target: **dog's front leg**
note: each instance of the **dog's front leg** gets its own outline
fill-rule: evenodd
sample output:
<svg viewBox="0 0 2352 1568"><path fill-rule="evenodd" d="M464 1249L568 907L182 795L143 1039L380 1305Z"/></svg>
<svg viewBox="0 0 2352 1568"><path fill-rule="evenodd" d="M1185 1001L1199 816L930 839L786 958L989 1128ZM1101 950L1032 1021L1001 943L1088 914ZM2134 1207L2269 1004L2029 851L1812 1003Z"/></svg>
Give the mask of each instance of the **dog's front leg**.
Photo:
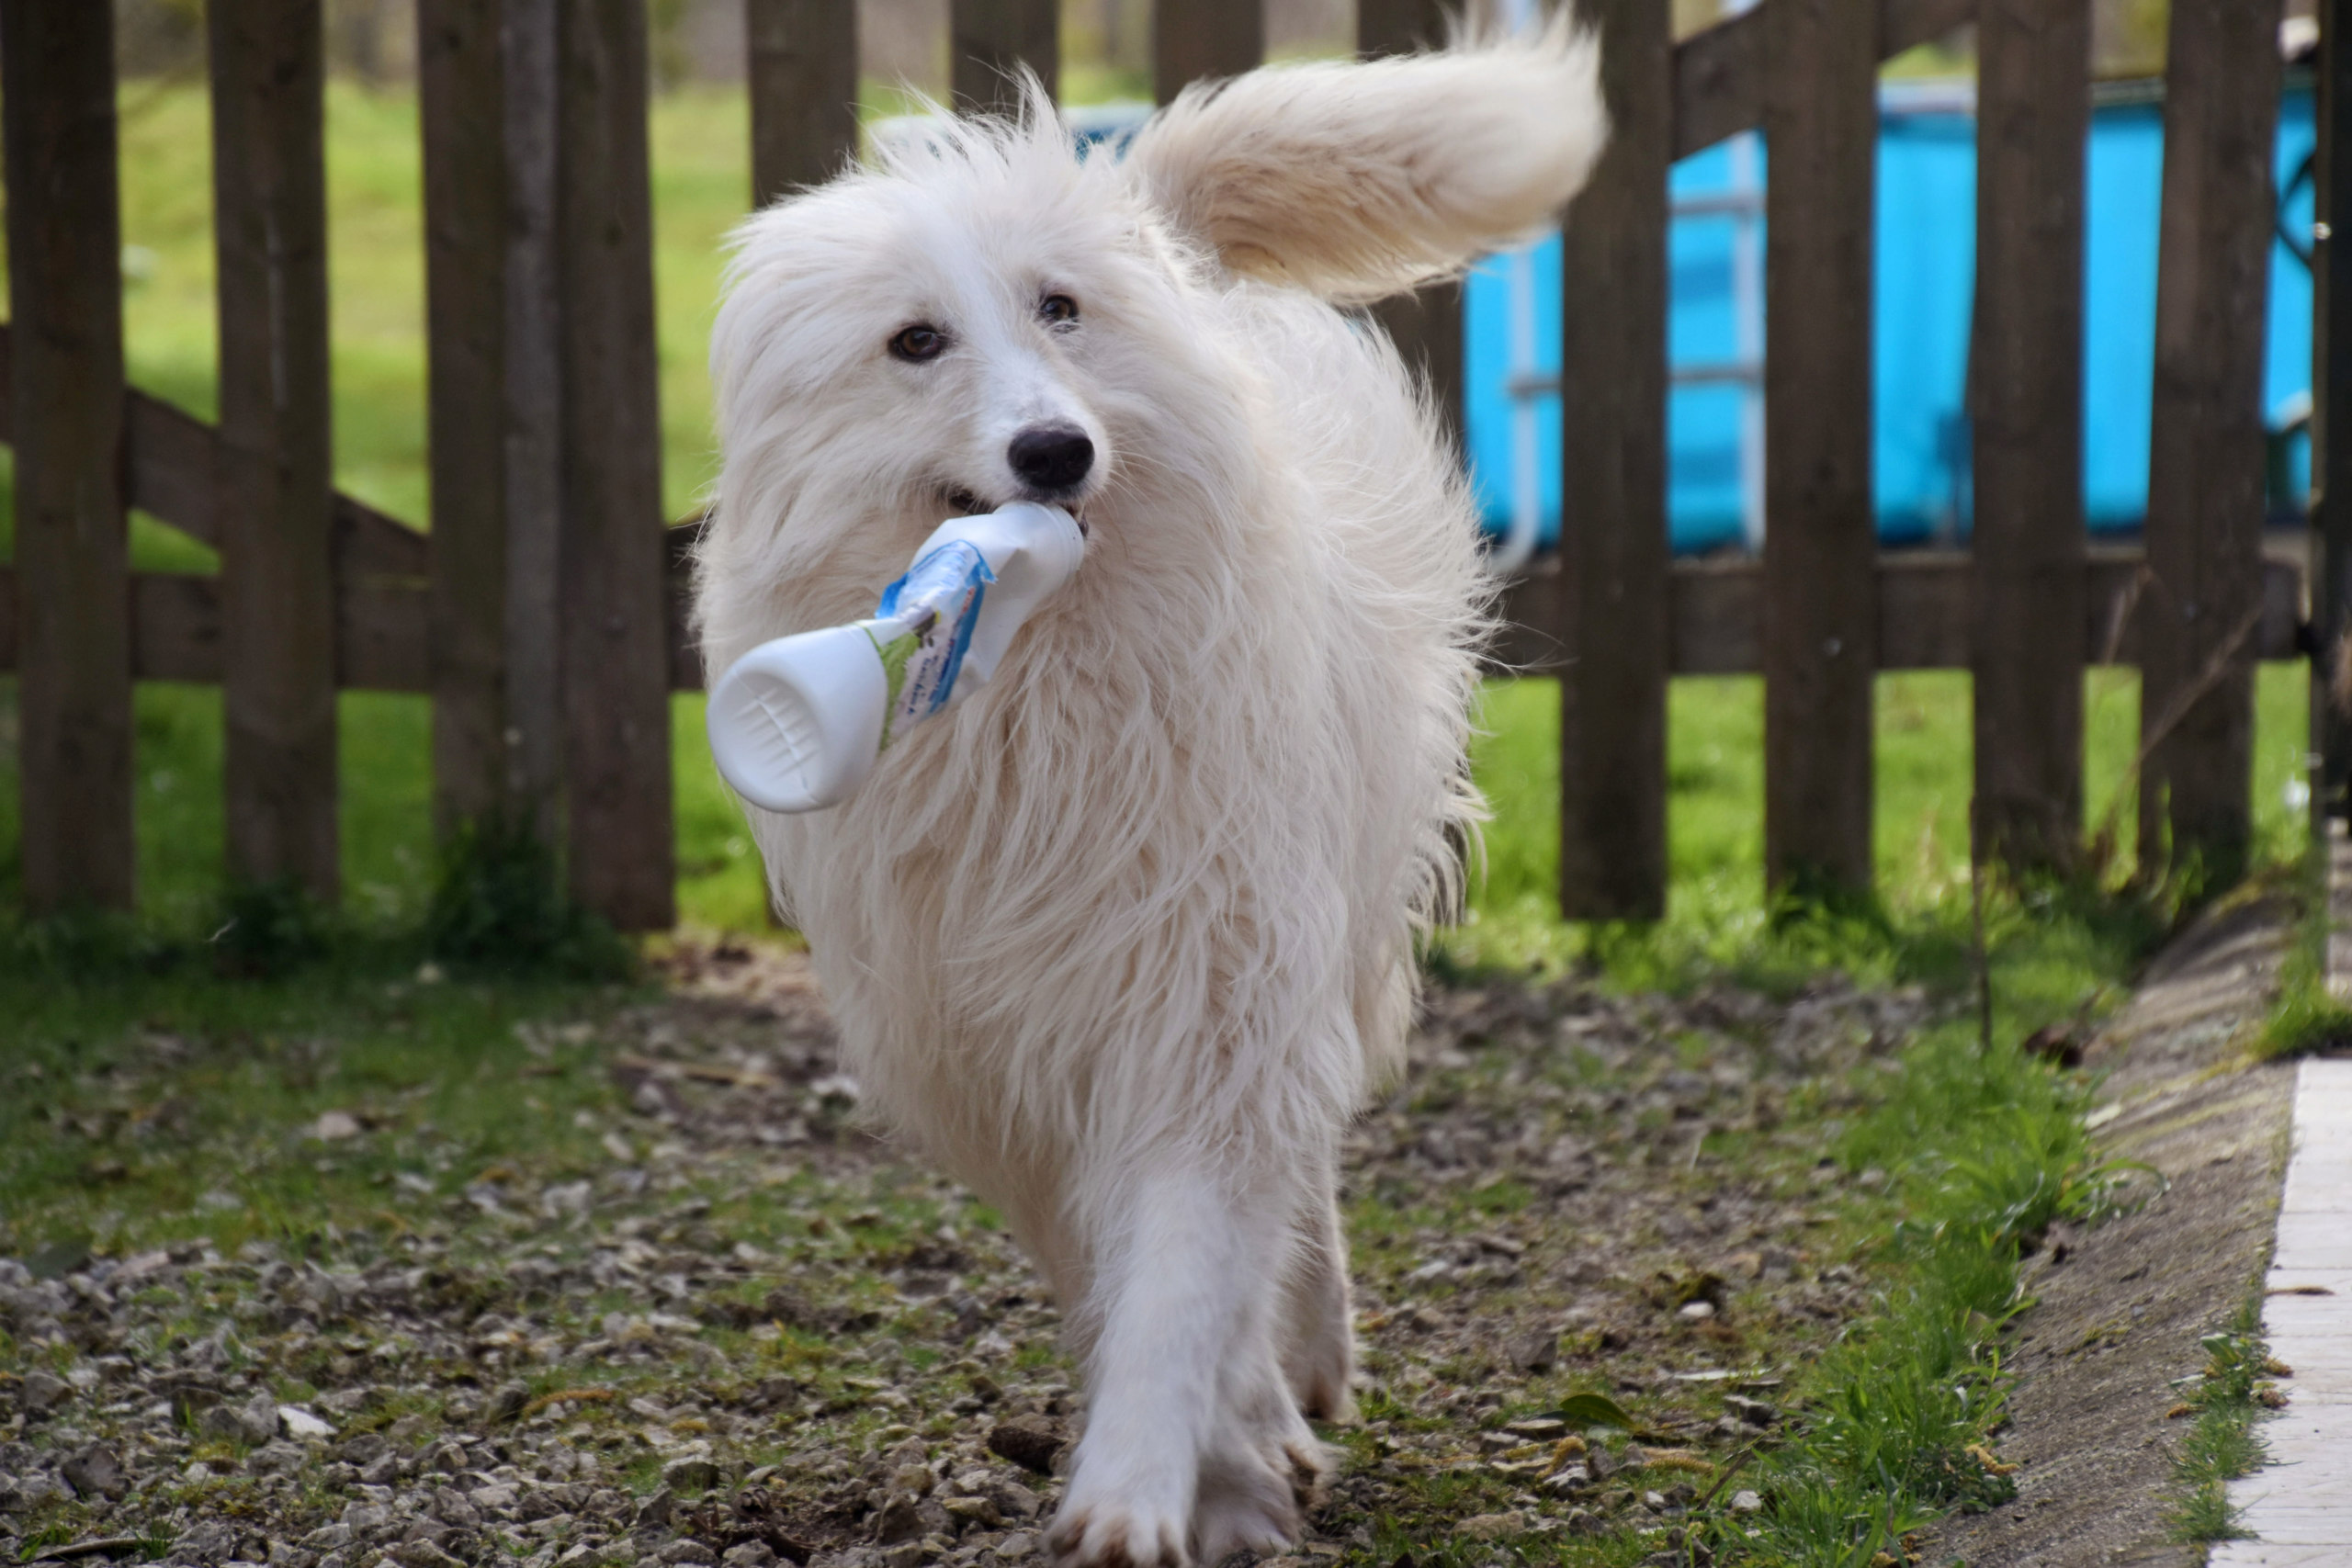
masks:
<svg viewBox="0 0 2352 1568"><path fill-rule="evenodd" d="M1057 1557L1077 1568L1174 1568L1192 1562L1194 1548L1219 1555L1240 1545L1279 1550L1296 1529L1290 1472L1315 1458L1313 1438L1290 1404L1276 1352L1274 1314L1290 1206L1283 1197L1180 1166L1133 1174L1121 1183L1118 1207L1102 1211L1105 1234L1096 1251L1087 1425L1051 1537Z"/></svg>

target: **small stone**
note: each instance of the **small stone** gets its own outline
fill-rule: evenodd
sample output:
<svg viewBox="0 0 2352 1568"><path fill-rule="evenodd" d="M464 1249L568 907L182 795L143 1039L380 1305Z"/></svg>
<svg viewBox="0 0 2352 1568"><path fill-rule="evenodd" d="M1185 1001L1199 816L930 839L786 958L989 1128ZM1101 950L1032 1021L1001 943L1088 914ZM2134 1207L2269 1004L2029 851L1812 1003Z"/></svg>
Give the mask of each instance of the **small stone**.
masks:
<svg viewBox="0 0 2352 1568"><path fill-rule="evenodd" d="M1729 1394L1724 1397L1724 1407L1747 1425L1761 1427L1769 1427L1778 1421L1780 1414L1776 1407L1767 1403L1736 1394Z"/></svg>
<svg viewBox="0 0 2352 1568"><path fill-rule="evenodd" d="M1562 1523L1570 1534L1593 1538L1608 1533L1608 1526L1602 1518L1589 1509L1577 1507L1569 1509L1562 1517Z"/></svg>
<svg viewBox="0 0 2352 1568"><path fill-rule="evenodd" d="M718 1467L707 1457L688 1456L673 1460L665 1464L662 1472L664 1487L677 1490L696 1491L706 1490L717 1484L719 1479Z"/></svg>
<svg viewBox="0 0 2352 1568"><path fill-rule="evenodd" d="M527 1384L518 1380L507 1382L497 1390L485 1413L485 1420L492 1425L503 1425L519 1417L530 1402L530 1392Z"/></svg>
<svg viewBox="0 0 2352 1568"><path fill-rule="evenodd" d="M1668 1505L1665 1495L1656 1490L1645 1490L1641 1495L1640 1500L1644 1507L1654 1513L1663 1513Z"/></svg>
<svg viewBox="0 0 2352 1568"><path fill-rule="evenodd" d="M659 1561L674 1568L683 1564L707 1564L715 1562L715 1553L701 1541L686 1539L672 1542L656 1552Z"/></svg>
<svg viewBox="0 0 2352 1568"><path fill-rule="evenodd" d="M913 1500L903 1495L893 1495L876 1513L874 1527L876 1543L886 1546L919 1540L926 1530L917 1506Z"/></svg>
<svg viewBox="0 0 2352 1568"><path fill-rule="evenodd" d="M1525 1533L1526 1528L1525 1517L1517 1510L1476 1516L1461 1520L1454 1528L1456 1533L1477 1540L1497 1540Z"/></svg>
<svg viewBox="0 0 2352 1568"><path fill-rule="evenodd" d="M71 1385L64 1381L44 1371L36 1370L25 1375L19 1386L18 1394L20 1404L28 1412L44 1412L62 1402L71 1393Z"/></svg>
<svg viewBox="0 0 2352 1568"><path fill-rule="evenodd" d="M1064 1441L1058 1434L1033 1422L997 1423L990 1430L986 1443L989 1450L1035 1472L1048 1475Z"/></svg>
<svg viewBox="0 0 2352 1568"><path fill-rule="evenodd" d="M336 1142L356 1136L363 1131L360 1122L347 1111L331 1110L322 1113L309 1128L309 1137L322 1142Z"/></svg>
<svg viewBox="0 0 2352 1568"><path fill-rule="evenodd" d="M252 1453L247 1460L248 1468L258 1474L292 1473L302 1467L307 1458L306 1452L300 1445L281 1439L268 1442Z"/></svg>
<svg viewBox="0 0 2352 1568"><path fill-rule="evenodd" d="M1557 1362L1560 1337L1555 1331L1547 1328L1518 1337L1509 1348L1512 1363L1522 1371L1532 1373L1547 1371Z"/></svg>
<svg viewBox="0 0 2352 1568"><path fill-rule="evenodd" d="M1001 1510L993 1499L985 1495L954 1497L944 1500L943 1506L948 1514L970 1526L993 1529L1002 1522Z"/></svg>
<svg viewBox="0 0 2352 1568"><path fill-rule="evenodd" d="M1744 1489L1735 1493L1729 1505L1734 1513L1752 1514L1763 1511L1763 1500L1756 1491Z"/></svg>
<svg viewBox="0 0 2352 1568"><path fill-rule="evenodd" d="M635 1522L641 1528L660 1528L668 1525L675 1500L675 1493L666 1484L662 1489L639 1501L635 1512Z"/></svg>
<svg viewBox="0 0 2352 1568"><path fill-rule="evenodd" d="M935 1476L927 1466L921 1464L901 1464L892 1473L892 1485L899 1492L917 1498L928 1495L935 1484Z"/></svg>
<svg viewBox="0 0 2352 1568"><path fill-rule="evenodd" d="M174 1542L171 1556L175 1562L202 1564L209 1568L228 1561L235 1551L235 1533L231 1526L218 1519L201 1519L181 1533Z"/></svg>
<svg viewBox="0 0 2352 1568"><path fill-rule="evenodd" d="M289 1404L277 1406L277 1413L278 1421L288 1436L297 1438L331 1437L334 1429L330 1424L301 1406Z"/></svg>
<svg viewBox="0 0 2352 1568"><path fill-rule="evenodd" d="M403 1568L451 1568L459 1562L429 1538L422 1537L399 1543L387 1555Z"/></svg>
<svg viewBox="0 0 2352 1568"><path fill-rule="evenodd" d="M232 1408L243 1428L243 1440L252 1444L266 1444L277 1436L280 1424L277 1403L266 1390L257 1393L243 1404Z"/></svg>
<svg viewBox="0 0 2352 1568"><path fill-rule="evenodd" d="M60 1473L79 1497L86 1498L101 1495L110 1499L120 1499L129 1489L119 1457L104 1444L93 1444L72 1455L61 1467Z"/></svg>
<svg viewBox="0 0 2352 1568"><path fill-rule="evenodd" d="M1544 1485L1555 1493L1570 1494L1590 1485L1593 1478L1589 1468L1580 1462L1565 1466L1546 1479Z"/></svg>
<svg viewBox="0 0 2352 1568"><path fill-rule="evenodd" d="M1678 1310L1677 1316L1682 1321L1693 1323L1702 1322L1713 1318L1716 1310L1713 1303L1704 1300L1694 1300L1684 1304Z"/></svg>
<svg viewBox="0 0 2352 1568"><path fill-rule="evenodd" d="M334 1460L364 1469L379 1458L392 1451L390 1443L379 1432L368 1432L359 1434L334 1447L330 1451Z"/></svg>
<svg viewBox="0 0 2352 1568"><path fill-rule="evenodd" d="M729 1548L720 1558L722 1568L773 1568L777 1560L775 1552L763 1542L753 1540L743 1542Z"/></svg>

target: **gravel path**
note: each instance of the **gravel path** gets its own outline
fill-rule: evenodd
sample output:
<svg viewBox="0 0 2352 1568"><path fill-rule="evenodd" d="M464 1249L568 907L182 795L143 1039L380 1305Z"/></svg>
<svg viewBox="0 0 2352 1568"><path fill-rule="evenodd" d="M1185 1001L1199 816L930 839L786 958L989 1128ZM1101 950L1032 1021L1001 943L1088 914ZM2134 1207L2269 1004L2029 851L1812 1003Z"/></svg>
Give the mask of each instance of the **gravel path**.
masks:
<svg viewBox="0 0 2352 1568"><path fill-rule="evenodd" d="M229 1257L195 1241L122 1258L46 1253L0 1263L0 1552L46 1561L131 1556L143 1540L174 1563L316 1568L820 1563L834 1568L1033 1562L1077 1413L1050 1304L985 1209L854 1128L855 1087L837 1076L822 1003L798 959L726 949L681 953L668 999L583 1020L529 1042L548 1073L596 1074L602 1106L575 1113L605 1157L593 1167L465 1169L396 1110L357 1105L271 1134L289 1160L387 1141L415 1165L387 1185L382 1224L308 1229L304 1247L253 1243ZM1418 1540L1476 1542L1632 1532L1645 1552L1671 1552L1695 1474L1776 1421L1784 1372L1867 1307L1866 1282L1829 1242L1886 1179L1824 1158L1825 1143L1927 1004L1830 983L1787 1000L1725 989L1678 1000L1609 998L1566 984L1439 991L1412 1044L1409 1077L1348 1140L1366 1405L1300 1561L1389 1562ZM1611 1393L1642 1428L1561 1467L1552 1404L1577 1390ZM157 1043L158 1075L188 1048Z"/></svg>

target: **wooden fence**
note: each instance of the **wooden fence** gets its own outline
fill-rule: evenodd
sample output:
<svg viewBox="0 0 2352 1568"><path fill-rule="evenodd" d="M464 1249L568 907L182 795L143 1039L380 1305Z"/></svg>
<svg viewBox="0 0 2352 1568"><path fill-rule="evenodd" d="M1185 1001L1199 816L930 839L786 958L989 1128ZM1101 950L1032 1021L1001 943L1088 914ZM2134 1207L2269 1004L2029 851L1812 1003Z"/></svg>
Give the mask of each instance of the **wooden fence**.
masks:
<svg viewBox="0 0 2352 1568"><path fill-rule="evenodd" d="M2173 0L2152 495L2145 550L2089 548L2080 505L2081 295L2089 0L1775 0L1676 44L1663 0L1583 0L1600 31L1615 140L1568 230L1564 268L1565 545L1510 590L1504 663L1559 674L1563 698L1562 908L1572 918L1654 918L1666 901L1666 683L1674 673L1764 673L1769 874L1864 886L1871 877L1871 679L1884 668L1965 667L1974 671L1976 795L1994 847L2019 861L2063 857L2081 820L2082 669L2101 659L2143 668L2143 835L2230 863L2248 838L2253 662L2332 637L2341 615L2324 604L2310 632L2296 570L2261 558L2263 446L2258 400L2278 68L2276 0ZM210 427L124 385L110 6L73 0L0 6L12 321L0 338L0 431L17 448L17 557L0 604L0 656L19 676L25 897L33 910L132 897L130 683L139 679L216 682L225 689L229 874L336 891L335 689L430 693L437 820L515 813L561 840L574 895L626 930L666 926L673 913L668 694L702 680L683 630L687 528L660 513L643 0L419 0L434 528L430 536L332 490L319 0L209 0L221 419ZM1981 57L1973 552L1879 556L1871 500L1871 234L1878 62L1974 17ZM1766 546L1760 562L1671 562L1665 520L1667 171L1670 161L1752 126L1769 139ZM840 166L856 138L854 0L747 0L753 197L764 200ZM970 103L999 103L1014 61L1055 79L1055 0L953 0L956 92ZM1169 0L1157 25L1157 95L1256 62L1264 28L1258 0ZM1381 312L1391 332L1459 410L1460 294L1449 287ZM2339 251L2321 239L2320 546L2336 525L2324 498L2346 459L2324 437L2330 395L2352 378L2352 333L2325 330ZM133 505L218 549L219 577L131 573L124 538ZM1363 50L1407 50L1442 35L1431 0L1359 0ZM2337 47L2352 0L2324 0L2322 220L2334 210Z"/></svg>

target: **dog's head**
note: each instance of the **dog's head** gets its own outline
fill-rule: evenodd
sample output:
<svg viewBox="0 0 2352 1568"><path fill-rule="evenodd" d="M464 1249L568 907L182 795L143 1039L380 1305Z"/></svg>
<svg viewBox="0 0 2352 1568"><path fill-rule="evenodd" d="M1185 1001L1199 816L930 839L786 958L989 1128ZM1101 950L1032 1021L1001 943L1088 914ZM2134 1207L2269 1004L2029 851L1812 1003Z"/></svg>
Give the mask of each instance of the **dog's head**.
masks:
<svg viewBox="0 0 2352 1568"><path fill-rule="evenodd" d="M1065 506L1097 536L1120 525L1168 445L1155 424L1224 427L1213 344L1204 340L1197 264L1150 220L1132 185L1107 159L1079 161L1047 107L1036 100L1023 124L947 123L918 143L881 153L873 165L761 213L747 225L713 342L729 472L724 504L751 536L765 536L795 570L854 580L858 597L903 569L910 548L943 519L1027 499Z"/></svg>
<svg viewBox="0 0 2352 1568"><path fill-rule="evenodd" d="M1251 477L1282 412L1268 405L1251 312L1230 308L1238 277L1289 285L1331 301L1366 300L1459 267L1476 250L1548 218L1583 179L1603 137L1591 46L1562 21L1544 38L1408 61L1268 70L1182 97L1142 132L1126 156L1081 155L1035 83L1018 122L959 120L755 216L744 228L714 334L713 364L727 464L705 594L718 573L774 585L793 621L856 614L942 519L1024 499L1061 503L1091 526L1095 550L1132 563L1187 560L1253 503Z"/></svg>

